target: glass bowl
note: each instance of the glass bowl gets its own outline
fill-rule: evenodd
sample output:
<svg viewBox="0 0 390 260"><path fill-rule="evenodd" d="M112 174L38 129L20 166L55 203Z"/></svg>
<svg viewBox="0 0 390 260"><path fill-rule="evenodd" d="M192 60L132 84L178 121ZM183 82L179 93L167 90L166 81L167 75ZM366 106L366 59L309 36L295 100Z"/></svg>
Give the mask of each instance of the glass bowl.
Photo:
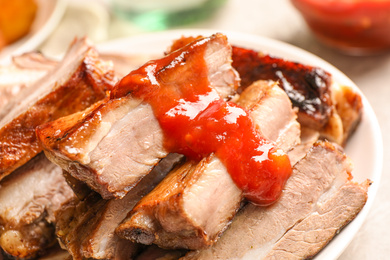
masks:
<svg viewBox="0 0 390 260"><path fill-rule="evenodd" d="M318 39L324 43L347 53L356 55L378 53L386 50L390 50L390 0L291 0L292 3L301 14L310 28Z"/></svg>

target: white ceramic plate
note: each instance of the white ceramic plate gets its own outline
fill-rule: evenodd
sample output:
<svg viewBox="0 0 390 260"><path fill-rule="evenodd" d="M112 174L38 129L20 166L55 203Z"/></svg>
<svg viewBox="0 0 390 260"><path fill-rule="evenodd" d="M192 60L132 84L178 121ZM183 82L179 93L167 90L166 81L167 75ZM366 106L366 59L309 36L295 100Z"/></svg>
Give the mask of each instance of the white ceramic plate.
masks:
<svg viewBox="0 0 390 260"><path fill-rule="evenodd" d="M360 182L370 178L373 182L369 189L368 201L363 209L356 218L335 237L315 258L317 260L323 260L336 259L340 255L350 242L362 224L372 204L379 185L383 161L383 147L381 134L378 122L371 106L355 84L350 79L337 69L325 61L314 55L303 50L288 44L258 36L239 33L222 31L227 35L231 43L240 46L254 49L260 51L267 52L273 55L300 62L321 67L331 73L336 81L354 87L363 97L363 101L364 109L362 121L356 132L352 137L346 147L346 152L352 159L354 163L354 167L353 176L355 181ZM120 39L103 44L98 47L101 52L119 54L123 53L136 56L140 55L151 56L161 56L164 51L168 48L174 39L176 39L183 35L187 36L210 35L216 32L208 30L176 30L143 35L128 38Z"/></svg>
<svg viewBox="0 0 390 260"><path fill-rule="evenodd" d="M21 54L28 51L35 50L49 35L54 29L57 25L62 17L64 12L66 8L66 0L37 0L38 7L36 16L32 25L30 32L24 37L12 44L7 46L0 51L0 63L7 63L12 55Z"/></svg>

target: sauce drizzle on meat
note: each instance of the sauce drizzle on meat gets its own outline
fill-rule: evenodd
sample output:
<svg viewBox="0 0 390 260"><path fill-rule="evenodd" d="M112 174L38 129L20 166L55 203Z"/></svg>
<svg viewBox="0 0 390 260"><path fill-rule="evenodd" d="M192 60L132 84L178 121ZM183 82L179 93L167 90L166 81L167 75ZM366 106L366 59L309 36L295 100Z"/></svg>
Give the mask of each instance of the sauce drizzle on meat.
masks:
<svg viewBox="0 0 390 260"><path fill-rule="evenodd" d="M199 46L204 46L210 38L202 38L178 51L173 52L161 60L148 62L140 68L132 72L122 79L113 90L111 98L119 98L128 94L146 101L152 106L155 115L165 133L165 146L168 151L184 154L187 158L197 160L211 153L215 153L225 165L233 180L243 192L246 198L258 205L268 205L274 202L279 197L286 181L291 173L291 166L288 156L271 142L263 137L256 128L247 111L232 102L225 102L209 84L207 67L204 58L205 47L199 51ZM193 70L188 72L192 75L181 75L181 65L191 63ZM196 45L198 51L193 51Z"/></svg>

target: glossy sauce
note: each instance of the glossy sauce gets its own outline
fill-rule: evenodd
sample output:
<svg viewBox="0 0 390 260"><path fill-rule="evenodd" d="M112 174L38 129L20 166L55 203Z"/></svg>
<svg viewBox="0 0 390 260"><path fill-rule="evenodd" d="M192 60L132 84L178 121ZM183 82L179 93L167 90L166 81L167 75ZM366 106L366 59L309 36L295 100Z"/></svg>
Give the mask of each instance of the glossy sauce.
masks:
<svg viewBox="0 0 390 260"><path fill-rule="evenodd" d="M191 159L198 160L214 152L224 164L236 184L243 192L245 197L254 203L260 205L268 205L274 202L280 195L284 185L291 173L291 166L288 156L269 141L262 137L249 116L247 111L233 103L224 101L210 85L208 79L208 70L204 58L207 42L211 39L201 39L179 51L174 52L160 60L149 62L139 69L132 72L121 80L112 93L114 99L130 93L135 97L143 99L151 105L158 120L165 134L165 146L169 152L175 152L183 154Z"/></svg>

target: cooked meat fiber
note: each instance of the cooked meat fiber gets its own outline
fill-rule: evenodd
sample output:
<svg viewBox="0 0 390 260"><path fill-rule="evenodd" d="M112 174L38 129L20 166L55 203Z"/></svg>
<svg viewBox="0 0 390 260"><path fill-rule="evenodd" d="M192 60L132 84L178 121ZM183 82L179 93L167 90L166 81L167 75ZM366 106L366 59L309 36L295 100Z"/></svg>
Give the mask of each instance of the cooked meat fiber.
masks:
<svg viewBox="0 0 390 260"><path fill-rule="evenodd" d="M217 242L209 249L194 251L186 255L183 259L303 259L314 256L345 225L356 216L366 202L368 181L360 185L351 181L351 167L350 160L340 150L330 143L324 142L318 142L311 149L307 155L294 166L293 173L286 185L282 196L276 203L269 207L263 208L249 204L240 211L229 227ZM294 243L290 243L293 239Z"/></svg>
<svg viewBox="0 0 390 260"><path fill-rule="evenodd" d="M271 81L264 81L260 80L255 82L243 92L241 94L237 104L248 110L252 119L260 130L263 136L272 141L275 142L278 147L287 152L294 147L300 142L300 126L296 119L296 113L292 108L291 104L285 92L283 92L278 83Z"/></svg>
<svg viewBox="0 0 390 260"><path fill-rule="evenodd" d="M57 215L57 234L64 248L68 250L74 259L84 259L88 258L97 259L131 259L139 251L140 246L127 240L120 239L115 233L115 229L118 225L126 216L128 211L162 179L170 170L176 164L181 160L182 156L171 154L165 158L122 199L103 200L97 193L92 193L87 196L85 200L81 201L77 199L66 205Z"/></svg>
<svg viewBox="0 0 390 260"><path fill-rule="evenodd" d="M12 59L12 63L17 67L21 69L40 70L45 70L49 71L53 69L58 63L58 61L54 60L43 55L41 52L37 51L32 51L34 52L29 52L21 54L17 56L13 56Z"/></svg>
<svg viewBox="0 0 390 260"><path fill-rule="evenodd" d="M363 207L367 199L367 190L370 184L369 180L359 185L349 181L344 184L330 197L326 199L322 199L322 202L317 204L317 210L306 217L302 221L298 223L291 229L277 242L273 248L264 259L308 259L314 256L329 243L332 238L346 225L353 220Z"/></svg>
<svg viewBox="0 0 390 260"><path fill-rule="evenodd" d="M5 109L6 104L13 98L23 89L32 85L36 81L42 77L50 71L56 64L56 62L45 58L42 54L33 52L34 53L27 53L19 56L13 57L11 64L6 66L0 66L0 110Z"/></svg>
<svg viewBox="0 0 390 260"><path fill-rule="evenodd" d="M305 157L308 151L310 150L314 143L318 141L320 136L319 132L308 128L302 127L301 128L301 132L300 137L301 141L299 145L294 146L288 153L291 165L295 165L298 161Z"/></svg>
<svg viewBox="0 0 390 260"><path fill-rule="evenodd" d="M233 217L240 207L243 197L242 192L235 184L221 161L215 155L211 155L198 162L189 161L172 171L155 189L141 200L117 229L117 233L122 237L144 244L154 243L163 248L175 248L198 249L207 247L214 243L226 228ZM264 136L275 142L281 147L287 151L299 142L300 127L296 120L296 115L286 94L277 84L263 81L258 81L243 92L238 102L249 111L252 118Z"/></svg>
<svg viewBox="0 0 390 260"><path fill-rule="evenodd" d="M86 39L82 39L74 42L66 54L63 60L56 66L54 70L39 80L32 86L26 88L15 98L6 105L13 109L3 109L0 113L0 179L7 175L25 163L40 152L42 149L36 137L35 129L38 125L84 109L106 96L106 91L112 87L113 83L113 71L109 65L100 61L94 48L90 45Z"/></svg>
<svg viewBox="0 0 390 260"><path fill-rule="evenodd" d="M91 110L66 117L39 127L37 131L40 140L49 159L58 164L75 178L87 183L91 188L101 194L103 198L108 199L115 197L121 198L146 175L158 163L160 159L166 157L168 153L163 144L164 136L158 121L154 115L152 108L147 102L133 97L129 94L119 98L112 98ZM236 72L231 68L231 49L227 42L226 37L218 34L199 44L191 45L196 49L206 45L205 58L210 84L222 97L226 97L234 93L238 80ZM162 79L168 73L169 82L186 81L183 75L190 74L183 72L192 70L191 66L184 62L179 72L174 65L188 59L190 54L185 48L180 50L182 55L176 56L167 56L172 58L171 63L162 70L157 72Z"/></svg>
<svg viewBox="0 0 390 260"><path fill-rule="evenodd" d="M62 175L62 169L51 162L41 153L1 181L0 198L0 247L7 253L18 258L29 258L34 257L41 253L56 242L53 222L55 221L54 214L58 211L62 204L74 197L73 193L65 181Z"/></svg>

